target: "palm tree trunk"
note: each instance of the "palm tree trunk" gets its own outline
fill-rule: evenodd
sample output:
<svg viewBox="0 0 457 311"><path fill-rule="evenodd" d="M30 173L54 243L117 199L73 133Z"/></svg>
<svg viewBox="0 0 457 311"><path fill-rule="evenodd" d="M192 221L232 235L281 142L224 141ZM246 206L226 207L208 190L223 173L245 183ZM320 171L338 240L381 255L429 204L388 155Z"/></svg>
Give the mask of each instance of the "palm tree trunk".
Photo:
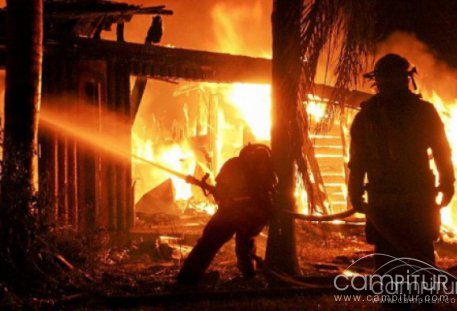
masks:
<svg viewBox="0 0 457 311"><path fill-rule="evenodd" d="M273 99L272 106L272 154L275 168L279 179L277 199L275 203L275 218L271 221L266 256L267 264L288 274L298 274L298 266L296 254L294 220L283 216L281 210L295 210L295 201L294 197L295 181L294 152L293 148L294 142L293 133L296 133L297 121L297 109L301 62L300 57L300 19L302 11L303 0L274 0L272 17L273 31L272 92Z"/></svg>
<svg viewBox="0 0 457 311"><path fill-rule="evenodd" d="M41 88L42 42L43 38L42 15L43 4L41 0L7 0L6 73L4 143L1 188L0 225L1 247L2 255L8 254L6 259L20 268L20 264L25 259L32 236L33 221L31 216L35 190L34 183L37 174L33 159L36 153L38 116Z"/></svg>

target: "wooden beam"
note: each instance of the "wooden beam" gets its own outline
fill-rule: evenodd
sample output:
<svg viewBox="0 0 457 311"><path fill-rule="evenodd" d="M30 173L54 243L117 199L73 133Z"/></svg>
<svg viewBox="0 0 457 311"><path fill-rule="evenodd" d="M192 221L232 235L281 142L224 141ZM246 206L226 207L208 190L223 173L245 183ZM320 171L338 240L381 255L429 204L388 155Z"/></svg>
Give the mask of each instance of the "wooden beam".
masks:
<svg viewBox="0 0 457 311"><path fill-rule="evenodd" d="M75 57L109 60L122 60L128 63L130 67L130 75L145 75L150 78L184 80L229 83L239 82L244 83L250 83L271 84L271 60L266 58L260 58L186 49L157 46L147 46L143 44L129 43L122 43L114 41L86 39L79 39L73 44L65 45L48 42L45 47L45 56L51 55L62 49L67 50ZM354 90L346 93L346 107L359 110L360 103L368 99L372 94L362 92ZM315 88L315 95L324 98L329 98L336 91L333 87L316 83ZM0 68L4 68L5 60L5 46L0 41Z"/></svg>
<svg viewBox="0 0 457 311"><path fill-rule="evenodd" d="M75 9L70 11L57 11L43 14L46 19L62 19L66 20L71 19L95 19L101 17L121 17L130 18L134 15L173 15L173 11L167 9L163 6L146 7L142 8L142 7L137 6L127 9L111 9L88 11L79 10Z"/></svg>
<svg viewBox="0 0 457 311"><path fill-rule="evenodd" d="M67 55L82 59L92 59L122 61L129 65L130 75L142 75L151 78L230 83L236 82L253 83L271 83L271 61L268 59L193 50L158 46L148 46L143 44L129 43L123 43L114 41L85 39L78 39L70 44L47 43L46 47L47 57L63 49ZM1 59L1 47L0 49L0 61Z"/></svg>

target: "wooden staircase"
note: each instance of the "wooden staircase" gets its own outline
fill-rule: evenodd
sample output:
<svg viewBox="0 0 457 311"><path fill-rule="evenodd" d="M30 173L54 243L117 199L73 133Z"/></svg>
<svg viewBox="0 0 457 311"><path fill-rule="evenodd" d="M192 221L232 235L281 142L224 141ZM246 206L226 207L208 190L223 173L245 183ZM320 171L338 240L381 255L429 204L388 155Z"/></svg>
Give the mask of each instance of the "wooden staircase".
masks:
<svg viewBox="0 0 457 311"><path fill-rule="evenodd" d="M353 114L351 110L347 115L340 118L336 118L334 122L329 128L324 131L319 131L314 133L310 133L309 139L313 147L311 154L308 154L308 159L317 187L322 190L326 208L321 209L330 213L336 213L344 211L350 208L350 203L348 199L347 190L349 150L349 132L347 120L352 120ZM311 164L315 161L315 165Z"/></svg>

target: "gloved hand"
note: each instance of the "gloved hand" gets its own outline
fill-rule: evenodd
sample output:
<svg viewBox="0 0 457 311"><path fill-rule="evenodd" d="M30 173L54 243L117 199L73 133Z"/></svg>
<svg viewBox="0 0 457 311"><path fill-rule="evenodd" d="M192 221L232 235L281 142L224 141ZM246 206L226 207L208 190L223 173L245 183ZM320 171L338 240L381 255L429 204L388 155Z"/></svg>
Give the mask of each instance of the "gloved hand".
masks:
<svg viewBox="0 0 457 311"><path fill-rule="evenodd" d="M449 185L439 185L438 187L438 191L442 193L443 196L441 201L440 203L440 207L446 207L451 201L454 195L455 191L453 184Z"/></svg>

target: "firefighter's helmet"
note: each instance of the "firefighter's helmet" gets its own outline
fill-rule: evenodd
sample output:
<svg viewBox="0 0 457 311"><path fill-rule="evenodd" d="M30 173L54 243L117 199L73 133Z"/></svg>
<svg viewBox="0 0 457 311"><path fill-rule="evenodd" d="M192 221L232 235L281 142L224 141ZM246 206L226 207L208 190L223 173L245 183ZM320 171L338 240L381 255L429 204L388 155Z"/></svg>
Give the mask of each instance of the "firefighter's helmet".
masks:
<svg viewBox="0 0 457 311"><path fill-rule="evenodd" d="M247 162L254 163L258 161L261 162L267 161L271 161L271 150L267 145L261 144L249 144L244 147L241 150L239 154L239 158L244 161Z"/></svg>
<svg viewBox="0 0 457 311"><path fill-rule="evenodd" d="M371 80L376 80L374 85L378 85L382 81L390 80L394 79L395 82L398 78L402 79L403 78L407 79L410 78L413 85L414 89L418 89L415 82L414 75L418 73L415 67L410 68L411 66L407 59L397 54L387 54L379 59L376 63L373 71L368 73L364 74L364 78Z"/></svg>
<svg viewBox="0 0 457 311"><path fill-rule="evenodd" d="M409 61L405 58L397 54L387 54L379 59L376 63L373 71L363 75L367 78L372 79L386 78L395 77L406 77L411 75L415 72L415 68L410 69L410 65Z"/></svg>
<svg viewBox="0 0 457 311"><path fill-rule="evenodd" d="M266 193L272 194L275 190L278 181L277 176L274 170L273 165L271 153L271 149L267 145L261 144L249 144L240 151L239 158L242 162L245 169L248 174L256 179L255 181L258 185L262 185L263 189L267 189Z"/></svg>

